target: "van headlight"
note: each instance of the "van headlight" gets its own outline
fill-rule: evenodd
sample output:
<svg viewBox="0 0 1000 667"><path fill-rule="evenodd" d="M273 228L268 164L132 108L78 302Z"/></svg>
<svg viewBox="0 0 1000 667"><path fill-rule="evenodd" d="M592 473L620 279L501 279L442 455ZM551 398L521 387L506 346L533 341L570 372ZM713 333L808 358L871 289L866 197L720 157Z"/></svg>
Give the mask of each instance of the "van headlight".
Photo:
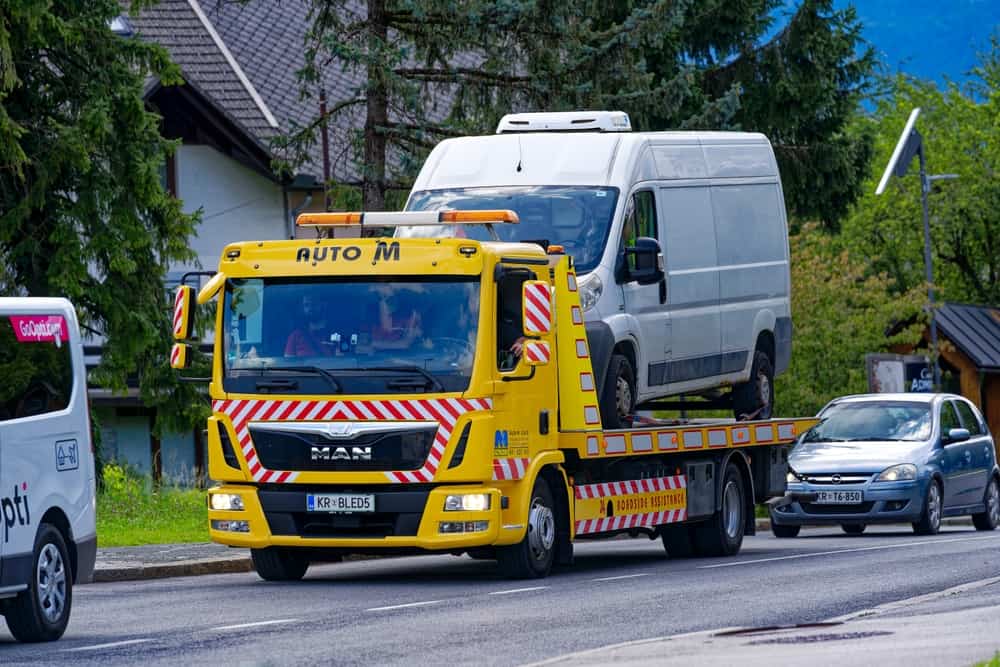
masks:
<svg viewBox="0 0 1000 667"><path fill-rule="evenodd" d="M591 310L598 302L603 292L603 283L595 273L593 273L578 280L578 289L581 302L581 306L584 312Z"/></svg>
<svg viewBox="0 0 1000 667"><path fill-rule="evenodd" d="M876 479L877 482L911 481L916 478L917 469L915 465L911 464L898 464L890 467L881 472Z"/></svg>

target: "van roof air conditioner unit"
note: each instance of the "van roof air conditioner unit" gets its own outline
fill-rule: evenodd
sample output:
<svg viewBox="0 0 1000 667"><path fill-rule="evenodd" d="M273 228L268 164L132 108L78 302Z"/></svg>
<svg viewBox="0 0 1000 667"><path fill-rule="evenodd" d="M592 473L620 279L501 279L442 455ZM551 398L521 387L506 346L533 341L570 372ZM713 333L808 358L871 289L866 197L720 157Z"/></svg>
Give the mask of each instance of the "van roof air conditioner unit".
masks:
<svg viewBox="0 0 1000 667"><path fill-rule="evenodd" d="M496 134L524 132L568 132L577 131L600 132L628 132L632 129L628 114L621 111L574 111L576 112L506 114L501 120L496 130Z"/></svg>

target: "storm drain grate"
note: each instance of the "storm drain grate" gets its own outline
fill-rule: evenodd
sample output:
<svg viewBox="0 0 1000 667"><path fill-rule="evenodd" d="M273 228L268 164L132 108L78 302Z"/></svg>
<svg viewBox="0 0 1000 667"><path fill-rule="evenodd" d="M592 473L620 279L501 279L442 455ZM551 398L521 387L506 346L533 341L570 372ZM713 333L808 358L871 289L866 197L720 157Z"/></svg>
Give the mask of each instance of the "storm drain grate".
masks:
<svg viewBox="0 0 1000 667"><path fill-rule="evenodd" d="M890 631L860 631L858 632L834 633L810 635L779 637L767 639L762 639L749 642L748 645L798 644L806 644L830 641L838 641L862 639L866 638L890 635L895 634Z"/></svg>

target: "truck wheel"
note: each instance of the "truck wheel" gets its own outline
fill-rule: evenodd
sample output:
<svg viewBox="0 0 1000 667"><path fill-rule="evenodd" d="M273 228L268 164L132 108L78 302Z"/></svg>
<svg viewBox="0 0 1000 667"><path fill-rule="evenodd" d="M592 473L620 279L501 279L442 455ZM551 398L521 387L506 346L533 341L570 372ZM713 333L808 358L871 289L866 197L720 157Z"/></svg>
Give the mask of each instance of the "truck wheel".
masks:
<svg viewBox="0 0 1000 667"><path fill-rule="evenodd" d="M748 414L753 419L765 420L772 417L774 402L774 393L773 389L774 373L772 360L764 350L757 348L754 355L750 378L747 382L736 385L733 390L733 404L734 414L737 420L744 419Z"/></svg>
<svg viewBox="0 0 1000 667"><path fill-rule="evenodd" d="M661 537L663 545L667 553L670 558L688 558L695 555L695 550L694 546L691 525L675 525L665 526L661 528Z"/></svg>
<svg viewBox="0 0 1000 667"><path fill-rule="evenodd" d="M843 532L849 535L859 535L863 534L866 528L866 524L842 524L841 527Z"/></svg>
<svg viewBox="0 0 1000 667"><path fill-rule="evenodd" d="M801 527L797 525L781 525L775 524L772 520L771 525L771 531L776 538L793 538L799 535Z"/></svg>
<svg viewBox="0 0 1000 667"><path fill-rule="evenodd" d="M634 413L636 390L635 373L628 358L619 354L613 354L611 359L600 397L600 410L603 426L607 429L617 429L630 427L630 416Z"/></svg>
<svg viewBox="0 0 1000 667"><path fill-rule="evenodd" d="M251 549L251 558L256 571L261 578L268 581L297 581L302 579L309 566L309 561L301 554L291 549L278 547L269 547L261 549Z"/></svg>
<svg viewBox="0 0 1000 667"><path fill-rule="evenodd" d="M8 628L15 638L23 642L53 641L59 639L65 631L71 611L73 575L64 538L58 529L47 523L42 523L34 543L31 576L28 588L7 603L5 611Z"/></svg>
<svg viewBox="0 0 1000 667"><path fill-rule="evenodd" d="M554 560L557 535L555 505L547 482L540 476L535 483L529 508L528 528L524 539L518 544L496 548L496 555L501 573L506 577L517 579L546 577L550 571Z"/></svg>
<svg viewBox="0 0 1000 667"><path fill-rule="evenodd" d="M698 554L706 556L731 556L739 552L744 535L746 504L743 478L736 466L730 463L726 467L722 487L722 506L709 520L695 525L693 531L694 545Z"/></svg>
<svg viewBox="0 0 1000 667"><path fill-rule="evenodd" d="M982 513L972 515L973 524L978 531L991 531L997 528L1000 523L1000 484L998 484L997 478L993 476L990 480L984 495L985 511Z"/></svg>
<svg viewBox="0 0 1000 667"><path fill-rule="evenodd" d="M936 481L932 481L929 485L922 512L919 521L912 524L914 532L919 535L933 535L938 533L940 528L941 518L942 494L940 485Z"/></svg>

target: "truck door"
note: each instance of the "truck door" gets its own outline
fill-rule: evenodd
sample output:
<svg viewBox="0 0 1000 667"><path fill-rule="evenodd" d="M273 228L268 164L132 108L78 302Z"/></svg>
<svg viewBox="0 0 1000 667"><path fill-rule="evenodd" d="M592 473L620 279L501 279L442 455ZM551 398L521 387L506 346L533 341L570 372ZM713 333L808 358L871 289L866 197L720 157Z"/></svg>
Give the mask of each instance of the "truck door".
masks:
<svg viewBox="0 0 1000 667"><path fill-rule="evenodd" d="M640 336L637 360L636 377L640 395L651 386L662 384L671 342L671 318L666 306L666 282L642 286L636 281L628 281L622 268L626 260L625 249L634 245L638 237L654 238L662 244L659 232L654 191L650 189L642 189L633 193L626 205L626 211L622 229L621 247L618 256L620 265L616 275L621 284L626 313L634 317L638 325Z"/></svg>

